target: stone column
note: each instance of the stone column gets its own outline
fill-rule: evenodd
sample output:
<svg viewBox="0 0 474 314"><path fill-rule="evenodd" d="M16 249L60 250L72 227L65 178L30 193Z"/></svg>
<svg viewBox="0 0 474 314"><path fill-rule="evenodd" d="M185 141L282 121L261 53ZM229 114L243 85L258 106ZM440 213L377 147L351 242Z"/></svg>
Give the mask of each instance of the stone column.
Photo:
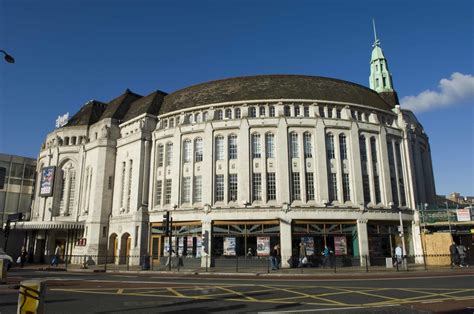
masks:
<svg viewBox="0 0 474 314"><path fill-rule="evenodd" d="M290 266L289 261L292 256L292 219L280 219L280 238L281 258L281 262L282 268L289 268Z"/></svg>
<svg viewBox="0 0 474 314"><path fill-rule="evenodd" d="M357 227L358 241L359 247L360 265L362 266L366 266L366 261L365 256L367 256L367 260L368 266L370 266L369 245L368 239L367 224L367 220L365 219L358 219L357 222Z"/></svg>

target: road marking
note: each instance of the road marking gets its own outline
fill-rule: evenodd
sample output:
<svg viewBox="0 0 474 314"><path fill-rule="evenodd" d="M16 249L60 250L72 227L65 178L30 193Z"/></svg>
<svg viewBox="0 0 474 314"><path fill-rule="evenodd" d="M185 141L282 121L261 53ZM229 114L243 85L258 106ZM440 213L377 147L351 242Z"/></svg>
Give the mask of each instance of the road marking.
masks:
<svg viewBox="0 0 474 314"><path fill-rule="evenodd" d="M175 289L171 288L167 288L167 290L179 297L184 297L184 295L176 291Z"/></svg>
<svg viewBox="0 0 474 314"><path fill-rule="evenodd" d="M438 301L434 300L436 301L428 301L420 302L424 304L435 303L440 303L443 301Z"/></svg>
<svg viewBox="0 0 474 314"><path fill-rule="evenodd" d="M239 295L243 297L248 300L252 301L256 301L258 300L254 298L246 295L243 293L238 292L231 289L229 289L225 287L219 287L217 288L234 294L235 294Z"/></svg>
<svg viewBox="0 0 474 314"><path fill-rule="evenodd" d="M124 290L123 288L119 289L118 289L116 293L117 294L121 294L125 291Z"/></svg>
<svg viewBox="0 0 474 314"><path fill-rule="evenodd" d="M296 294L309 298L313 299L317 299L321 301L325 301L325 302L334 304L339 305L346 305L346 304L336 301L328 299L322 298L312 295L288 289L280 288L281 287L267 286L263 285L263 287L268 287L266 288L274 289L291 293ZM275 300L279 300L278 298L276 299L272 299Z"/></svg>

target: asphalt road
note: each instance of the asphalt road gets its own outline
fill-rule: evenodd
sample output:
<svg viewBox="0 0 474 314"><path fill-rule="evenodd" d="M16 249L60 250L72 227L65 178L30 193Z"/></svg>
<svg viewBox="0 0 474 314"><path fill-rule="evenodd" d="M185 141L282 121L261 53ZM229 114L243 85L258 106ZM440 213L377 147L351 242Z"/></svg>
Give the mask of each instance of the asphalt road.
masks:
<svg viewBox="0 0 474 314"><path fill-rule="evenodd" d="M297 312L348 313L428 313L432 312L461 313L474 313L474 271L412 274L404 273L388 275L318 276L244 276L218 275L208 276L187 274L181 275L152 273L144 274L122 273L81 273L27 270L16 269L9 273L9 284L0 286L0 313L16 313L18 293L15 289L20 280L36 278L48 280L45 302L46 313L225 313L253 313L262 312L272 313Z"/></svg>

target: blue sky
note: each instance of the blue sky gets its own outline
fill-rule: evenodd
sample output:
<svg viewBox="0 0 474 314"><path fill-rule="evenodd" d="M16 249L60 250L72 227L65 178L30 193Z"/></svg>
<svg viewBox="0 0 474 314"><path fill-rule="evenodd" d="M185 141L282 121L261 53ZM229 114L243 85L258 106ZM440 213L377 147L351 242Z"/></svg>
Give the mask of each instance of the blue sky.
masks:
<svg viewBox="0 0 474 314"><path fill-rule="evenodd" d="M16 58L16 64L0 63L0 152L35 157L46 134L54 129L55 120L58 115L68 112L72 115L89 99L109 101L127 89L146 95L157 89L169 92L194 84L215 79L245 75L282 73L327 76L351 81L368 86L370 52L373 41L372 18L376 19L377 31L400 98L418 111L417 115L430 138L437 193L444 194L457 191L465 195L474 195L474 98L472 85L474 45L474 5L472 1L456 1L456 5L448 1L238 1L49 1L0 0L0 49L6 50Z"/></svg>

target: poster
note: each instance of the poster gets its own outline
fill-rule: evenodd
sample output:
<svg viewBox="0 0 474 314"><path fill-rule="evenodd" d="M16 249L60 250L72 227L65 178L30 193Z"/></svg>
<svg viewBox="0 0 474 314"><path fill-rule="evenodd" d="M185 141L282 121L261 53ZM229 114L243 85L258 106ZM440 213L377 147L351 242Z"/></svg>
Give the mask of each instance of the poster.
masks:
<svg viewBox="0 0 474 314"><path fill-rule="evenodd" d="M236 238L234 237L225 237L224 240L223 247L224 245L224 250L223 254L226 256L235 256L236 254Z"/></svg>
<svg viewBox="0 0 474 314"><path fill-rule="evenodd" d="M186 238L182 237L179 237L178 240L178 254L179 256L183 256L184 248L184 239Z"/></svg>
<svg viewBox="0 0 474 314"><path fill-rule="evenodd" d="M305 245L306 250L306 254L307 256L311 256L314 255L314 238L312 237L302 237L302 241Z"/></svg>
<svg viewBox="0 0 474 314"><path fill-rule="evenodd" d="M40 189L40 196L44 196L45 197L50 196L53 194L53 190L55 171L55 167L53 166L49 166L51 167L46 167L42 168L41 174Z"/></svg>
<svg viewBox="0 0 474 314"><path fill-rule="evenodd" d="M169 237L163 237L164 241L164 245L163 256L169 256L170 247L169 246ZM174 248L176 248L176 237L172 237L172 244L173 252L175 252ZM175 255L174 253L173 255Z"/></svg>
<svg viewBox="0 0 474 314"><path fill-rule="evenodd" d="M193 254L193 237L188 236L186 239L187 239L186 244L186 252L188 256L192 256Z"/></svg>
<svg viewBox="0 0 474 314"><path fill-rule="evenodd" d="M269 256L270 254L270 237L257 237L257 256Z"/></svg>
<svg viewBox="0 0 474 314"><path fill-rule="evenodd" d="M347 255L347 240L345 236L334 236L335 254L337 256L343 255Z"/></svg>
<svg viewBox="0 0 474 314"><path fill-rule="evenodd" d="M196 235L196 258L200 258L201 257L202 249L202 236L198 235L197 237Z"/></svg>
<svg viewBox="0 0 474 314"><path fill-rule="evenodd" d="M469 221L471 220L470 209L469 207L465 207L467 208L456 209L457 219L457 221L461 222L462 221Z"/></svg>

